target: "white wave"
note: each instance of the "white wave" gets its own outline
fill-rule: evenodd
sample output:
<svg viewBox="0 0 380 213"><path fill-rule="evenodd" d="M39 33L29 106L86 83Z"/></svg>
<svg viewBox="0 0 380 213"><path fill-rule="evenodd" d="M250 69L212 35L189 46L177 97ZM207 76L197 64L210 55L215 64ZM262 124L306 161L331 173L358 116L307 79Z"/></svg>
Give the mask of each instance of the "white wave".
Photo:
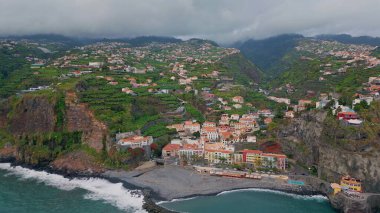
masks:
<svg viewBox="0 0 380 213"><path fill-rule="evenodd" d="M265 192L283 195L292 197L298 199L310 200L325 201L329 199L325 196L321 195L301 195L290 193L285 192L281 191L268 189L254 188L248 188L246 189L241 189L225 191L218 194L215 196L218 196L231 193L241 192L248 191Z"/></svg>
<svg viewBox="0 0 380 213"><path fill-rule="evenodd" d="M194 196L196 197L184 198L175 199L168 201L160 201L155 204L159 205L166 203L177 202L178 202L191 200L196 198L199 196Z"/></svg>
<svg viewBox="0 0 380 213"><path fill-rule="evenodd" d="M59 189L69 191L77 188L86 190L89 192L83 197L86 199L97 200L101 200L127 212L147 212L142 207L144 202L143 197L137 190L128 190L123 187L122 183L112 183L107 180L99 178L79 178L69 179L57 174L53 174L42 171L37 171L25 168L19 166L13 167L8 163L0 163L0 170L6 170L9 174L17 176L21 180L31 179Z"/></svg>

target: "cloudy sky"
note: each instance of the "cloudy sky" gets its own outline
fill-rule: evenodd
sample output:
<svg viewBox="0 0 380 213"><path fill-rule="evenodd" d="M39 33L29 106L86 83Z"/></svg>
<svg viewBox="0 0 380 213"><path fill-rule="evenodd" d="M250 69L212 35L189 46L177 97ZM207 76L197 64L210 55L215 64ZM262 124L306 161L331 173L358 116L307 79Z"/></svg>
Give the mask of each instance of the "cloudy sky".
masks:
<svg viewBox="0 0 380 213"><path fill-rule="evenodd" d="M380 36L380 0L0 0L0 35L18 35L48 33L61 34L71 36L100 37L128 37L144 35L176 36L181 38L198 37L210 39L223 43L228 43L249 38L263 38L285 33L301 33L305 35L310 35L332 33L348 33L354 35L363 35Z"/></svg>

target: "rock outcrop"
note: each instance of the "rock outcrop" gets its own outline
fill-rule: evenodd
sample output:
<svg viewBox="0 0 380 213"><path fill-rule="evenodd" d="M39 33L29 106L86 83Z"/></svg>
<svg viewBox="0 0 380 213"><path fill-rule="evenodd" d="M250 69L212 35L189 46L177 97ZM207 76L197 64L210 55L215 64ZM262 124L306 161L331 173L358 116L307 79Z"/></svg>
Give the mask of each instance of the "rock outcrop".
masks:
<svg viewBox="0 0 380 213"><path fill-rule="evenodd" d="M82 131L83 133L82 137L84 143L86 143L91 147L97 150L98 152L102 150L105 140L107 140L107 129L106 125L96 119L94 115L87 105L79 102L77 97L74 92L67 92L65 101L66 107L66 124L67 130L71 132L76 131Z"/></svg>
<svg viewBox="0 0 380 213"><path fill-rule="evenodd" d="M277 134L281 140L281 144L284 152L292 156L297 161L310 166L318 164L319 160L319 149L321 145L320 141L320 137L322 133L323 129L323 122L326 117L327 113L325 112L313 112L311 113L306 113L292 120L289 125L287 125L280 129Z"/></svg>
<svg viewBox="0 0 380 213"><path fill-rule="evenodd" d="M380 152L364 152L366 153L344 151L338 148L323 146L319 147L319 158L318 167L319 175L321 178L333 181L339 181L342 174L347 174L357 178L361 179L364 187L363 187L366 192L380 192Z"/></svg>
<svg viewBox="0 0 380 213"><path fill-rule="evenodd" d="M105 170L103 166L96 162L96 158L95 160L94 157L89 155L83 151L75 151L61 156L52 162L50 165L54 170L64 171L66 175L67 174L86 174L86 175L90 174L94 175L95 174L100 174L104 172Z"/></svg>
<svg viewBox="0 0 380 213"><path fill-rule="evenodd" d="M331 182L339 182L342 175L349 175L353 177L362 179L365 192L380 193L380 154L376 147L364 151L351 151L346 149L347 146L339 146L339 143L331 143L326 136L331 131L325 122L327 112L306 112L299 117L294 119L287 125L280 128L277 135L281 142L284 152L289 155L300 164L308 167L317 165L319 178ZM364 199L353 199L343 194L332 196L330 192L325 188L329 186L325 185L318 190L329 195L331 203L334 207L348 213L353 212L364 213L375 212L375 210L380 204L379 199L377 195L370 196L366 193Z"/></svg>
<svg viewBox="0 0 380 213"><path fill-rule="evenodd" d="M51 132L55 129L56 118L54 110L54 103L50 102L49 98L42 96L31 96L25 95L13 110L12 115L9 119L9 129L12 134L17 135L30 134Z"/></svg>

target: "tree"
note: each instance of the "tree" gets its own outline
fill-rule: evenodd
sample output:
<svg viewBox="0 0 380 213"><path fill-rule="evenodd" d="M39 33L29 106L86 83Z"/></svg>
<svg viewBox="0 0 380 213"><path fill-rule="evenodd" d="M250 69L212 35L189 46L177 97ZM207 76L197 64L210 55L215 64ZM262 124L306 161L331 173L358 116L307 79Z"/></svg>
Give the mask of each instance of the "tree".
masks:
<svg viewBox="0 0 380 213"><path fill-rule="evenodd" d="M221 164L225 164L227 160L225 157L219 157L219 160Z"/></svg>
<svg viewBox="0 0 380 213"><path fill-rule="evenodd" d="M367 102L365 101L361 101L361 102L355 105L354 108L355 111L358 112L362 111L364 109L369 109L369 106Z"/></svg>
<svg viewBox="0 0 380 213"><path fill-rule="evenodd" d="M158 148L158 144L156 143L152 143L150 146L151 149L153 150L157 150Z"/></svg>
<svg viewBox="0 0 380 213"><path fill-rule="evenodd" d="M254 162L255 167L257 168L261 168L262 166L262 162L261 158L257 158Z"/></svg>
<svg viewBox="0 0 380 213"><path fill-rule="evenodd" d="M195 131L192 135L197 138L201 137L200 136L200 132L198 130L196 133Z"/></svg>

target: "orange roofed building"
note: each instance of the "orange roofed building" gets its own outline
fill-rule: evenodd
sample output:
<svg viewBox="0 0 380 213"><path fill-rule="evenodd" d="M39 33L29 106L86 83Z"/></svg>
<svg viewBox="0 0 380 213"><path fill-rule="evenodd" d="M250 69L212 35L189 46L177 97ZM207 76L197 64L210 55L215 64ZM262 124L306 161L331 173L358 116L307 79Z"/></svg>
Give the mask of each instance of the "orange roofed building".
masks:
<svg viewBox="0 0 380 213"><path fill-rule="evenodd" d="M177 144L167 144L162 150L162 157L166 158L167 157L178 157L179 155L179 151L181 147L181 145Z"/></svg>

